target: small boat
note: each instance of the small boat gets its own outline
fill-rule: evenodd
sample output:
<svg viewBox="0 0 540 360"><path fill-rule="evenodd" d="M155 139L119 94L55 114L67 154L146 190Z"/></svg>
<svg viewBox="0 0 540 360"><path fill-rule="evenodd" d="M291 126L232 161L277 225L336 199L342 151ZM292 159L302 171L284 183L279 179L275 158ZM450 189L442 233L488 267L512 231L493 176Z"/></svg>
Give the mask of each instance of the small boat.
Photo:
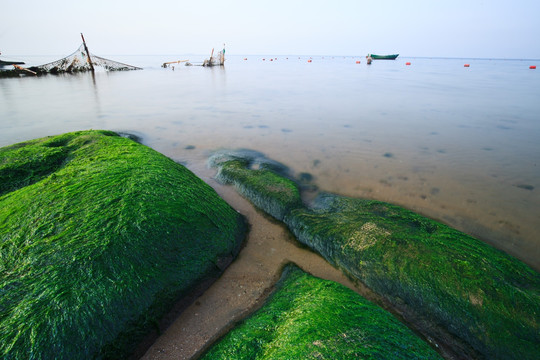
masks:
<svg viewBox="0 0 540 360"><path fill-rule="evenodd" d="M395 60L399 55L400 54L384 55L368 54L367 58L368 57L371 57L371 59L376 60Z"/></svg>
<svg viewBox="0 0 540 360"><path fill-rule="evenodd" d="M2 67L14 65L22 65L26 64L24 62L14 61L10 61L0 60L0 67Z"/></svg>

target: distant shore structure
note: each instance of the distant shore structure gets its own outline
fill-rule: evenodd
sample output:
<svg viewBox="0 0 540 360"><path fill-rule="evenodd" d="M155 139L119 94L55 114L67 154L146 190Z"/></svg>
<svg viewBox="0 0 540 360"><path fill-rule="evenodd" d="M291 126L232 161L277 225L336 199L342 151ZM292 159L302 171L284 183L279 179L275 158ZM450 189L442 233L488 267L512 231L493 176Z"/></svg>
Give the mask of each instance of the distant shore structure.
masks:
<svg viewBox="0 0 540 360"><path fill-rule="evenodd" d="M112 60L107 59L91 54L87 46L83 35L81 32L82 43L77 50L70 55L55 61L46 64L25 68L16 63L11 63L14 67L14 69L2 73L0 77L7 77L25 75L59 74L68 73L94 72L98 70L109 71L141 70L143 68L125 64Z"/></svg>
<svg viewBox="0 0 540 360"><path fill-rule="evenodd" d="M216 57L214 57L214 48L212 49L211 54L209 59L205 59L202 66L208 67L211 66L215 66L220 65L218 66L223 66L225 61L225 44L223 44L223 50L219 51Z"/></svg>

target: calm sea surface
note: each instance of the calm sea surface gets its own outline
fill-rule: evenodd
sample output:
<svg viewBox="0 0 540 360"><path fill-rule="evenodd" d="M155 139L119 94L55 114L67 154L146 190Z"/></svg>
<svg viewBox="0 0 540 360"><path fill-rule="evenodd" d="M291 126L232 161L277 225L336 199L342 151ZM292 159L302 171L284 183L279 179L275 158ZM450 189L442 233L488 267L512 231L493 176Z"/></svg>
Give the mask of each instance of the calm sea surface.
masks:
<svg viewBox="0 0 540 360"><path fill-rule="evenodd" d="M145 69L141 71L0 79L0 147L29 139L84 129L106 129L133 133L142 137L144 143L202 173L209 151L222 148L246 148L258 150L300 172L309 172L320 189L351 196L371 198L399 204L462 230L514 255L540 270L540 70L529 70L540 61L400 58L395 61L375 61L368 67L363 57L314 56L311 63L306 56L267 56L229 57L224 68L177 65L174 70L159 67L165 61L188 59L195 63L203 60L204 56L106 56ZM41 64L58 58L28 57L27 63Z"/></svg>

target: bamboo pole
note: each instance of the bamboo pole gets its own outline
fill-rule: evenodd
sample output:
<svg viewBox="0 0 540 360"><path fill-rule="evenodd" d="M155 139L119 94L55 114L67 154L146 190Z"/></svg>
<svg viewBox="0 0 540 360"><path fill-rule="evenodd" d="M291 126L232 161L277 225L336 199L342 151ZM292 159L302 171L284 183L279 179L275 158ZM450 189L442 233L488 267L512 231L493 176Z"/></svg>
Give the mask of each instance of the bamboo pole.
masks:
<svg viewBox="0 0 540 360"><path fill-rule="evenodd" d="M189 60L189 59L187 60L182 60L167 62L163 63L162 67L165 68L167 67L167 65L179 63L188 62Z"/></svg>
<svg viewBox="0 0 540 360"><path fill-rule="evenodd" d="M34 75L37 75L37 73L33 71L28 69L15 64L13 64L14 68L18 70L25 71Z"/></svg>
<svg viewBox="0 0 540 360"><path fill-rule="evenodd" d="M91 60L90 54L85 41L83 34L81 32L81 36L86 53L88 58L88 62L90 66L91 71L94 72L94 68L93 64Z"/></svg>

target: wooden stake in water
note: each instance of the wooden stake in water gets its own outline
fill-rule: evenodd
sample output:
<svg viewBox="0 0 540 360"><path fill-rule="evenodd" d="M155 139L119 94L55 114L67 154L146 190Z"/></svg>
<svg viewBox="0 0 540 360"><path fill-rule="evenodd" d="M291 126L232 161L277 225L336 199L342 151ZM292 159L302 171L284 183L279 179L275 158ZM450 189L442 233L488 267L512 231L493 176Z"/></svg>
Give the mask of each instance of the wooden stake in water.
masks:
<svg viewBox="0 0 540 360"><path fill-rule="evenodd" d="M83 34L81 32L81 36L83 43L87 56L89 65L92 72L94 72L94 69L93 64L91 60L90 54L85 41Z"/></svg>

